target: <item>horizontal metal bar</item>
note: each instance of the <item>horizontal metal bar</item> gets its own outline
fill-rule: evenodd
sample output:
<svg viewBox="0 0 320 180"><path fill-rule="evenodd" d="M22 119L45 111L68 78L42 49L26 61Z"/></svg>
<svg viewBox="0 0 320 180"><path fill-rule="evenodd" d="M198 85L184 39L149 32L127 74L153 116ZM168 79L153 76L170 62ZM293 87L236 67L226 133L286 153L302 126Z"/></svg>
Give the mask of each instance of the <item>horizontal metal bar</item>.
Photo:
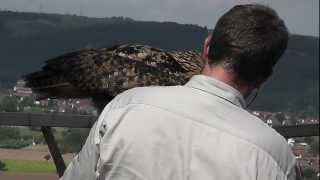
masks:
<svg viewBox="0 0 320 180"><path fill-rule="evenodd" d="M298 137L318 136L319 136L319 124L306 124L304 125L286 126L280 126L272 127L283 136L287 138Z"/></svg>
<svg viewBox="0 0 320 180"><path fill-rule="evenodd" d="M81 128L91 128L97 118L96 116L81 115L69 114L58 114L52 113L54 114L44 113L14 113L0 112L0 126L39 126L58 127ZM294 137L319 136L319 124L310 124L306 125L286 126L277 126L273 128L282 135L287 138Z"/></svg>
<svg viewBox="0 0 320 180"><path fill-rule="evenodd" d="M88 128L92 127L97 118L96 116L81 115L69 114L45 113L19 113L1 112L0 115L0 126L36 126L41 127L39 126L58 127L80 128Z"/></svg>

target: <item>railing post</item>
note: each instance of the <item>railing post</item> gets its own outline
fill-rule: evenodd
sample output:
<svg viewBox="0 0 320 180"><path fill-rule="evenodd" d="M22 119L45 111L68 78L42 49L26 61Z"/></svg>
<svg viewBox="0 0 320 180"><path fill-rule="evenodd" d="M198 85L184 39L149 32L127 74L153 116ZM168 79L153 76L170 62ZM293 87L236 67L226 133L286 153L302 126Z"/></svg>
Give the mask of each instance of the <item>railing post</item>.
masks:
<svg viewBox="0 0 320 180"><path fill-rule="evenodd" d="M55 164L57 172L60 178L61 177L62 177L64 172L66 168L66 166L61 154L59 150L56 142L52 133L51 128L46 126L42 126L41 129L44 136L45 140L47 144L51 155Z"/></svg>

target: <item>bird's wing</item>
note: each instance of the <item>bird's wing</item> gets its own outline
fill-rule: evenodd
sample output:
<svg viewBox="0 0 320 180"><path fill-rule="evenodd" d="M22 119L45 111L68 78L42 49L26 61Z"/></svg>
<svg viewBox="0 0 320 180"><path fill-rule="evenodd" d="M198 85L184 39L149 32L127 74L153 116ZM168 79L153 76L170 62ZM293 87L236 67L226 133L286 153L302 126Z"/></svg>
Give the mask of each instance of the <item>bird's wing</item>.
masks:
<svg viewBox="0 0 320 180"><path fill-rule="evenodd" d="M95 53L88 57L90 62L84 63L80 66L74 67L74 71L76 71L78 75L69 79L70 82L79 88L86 91L103 94L107 94L111 96L115 96L123 91L133 87L159 85L176 85L185 83L186 79L185 74L185 70L175 61L173 57L164 51L147 46L141 45L123 45L112 48L107 48L97 49ZM87 76L79 76L79 74Z"/></svg>
<svg viewBox="0 0 320 180"><path fill-rule="evenodd" d="M26 85L31 88L34 92L38 93L39 100L47 97L54 98L68 98L87 97L87 94L84 93L67 79L70 72L74 71L72 67L77 67L82 66L86 63L83 58L80 57L80 55L85 54L89 54L95 50L87 49L78 51L74 52L63 55L46 61L44 65L41 70L24 76L24 78L26 81Z"/></svg>
<svg viewBox="0 0 320 180"><path fill-rule="evenodd" d="M63 55L47 61L41 71L30 74L25 77L28 86L37 92L43 94L48 97L65 98L86 97L90 97L101 94L103 95L114 96L127 89L140 86L165 85L176 85L183 84L189 79L190 75L186 74L186 70L181 67L170 54L158 49L147 46L139 45L123 45L109 48L91 49L87 49Z"/></svg>

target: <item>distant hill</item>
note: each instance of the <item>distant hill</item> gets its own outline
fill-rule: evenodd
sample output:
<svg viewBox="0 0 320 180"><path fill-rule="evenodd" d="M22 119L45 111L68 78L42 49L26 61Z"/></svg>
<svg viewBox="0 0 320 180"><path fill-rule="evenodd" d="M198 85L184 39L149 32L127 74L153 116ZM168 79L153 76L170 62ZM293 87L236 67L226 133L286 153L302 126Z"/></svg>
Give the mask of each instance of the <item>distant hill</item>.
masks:
<svg viewBox="0 0 320 180"><path fill-rule="evenodd" d="M257 101L253 107L262 110L267 109L271 111L277 111L281 110L288 111L298 111L302 113L306 113L310 115L319 116L319 38L305 36L293 35L290 38L288 48L284 55L275 69L272 78L263 86Z"/></svg>
<svg viewBox="0 0 320 180"><path fill-rule="evenodd" d="M0 11L0 86L10 87L22 75L39 69L45 60L64 53L86 47L99 47L127 43L136 43L147 44L167 50L178 49L182 50L191 49L200 50L201 48L203 39L207 36L208 32L206 28L195 25L188 25L171 22L158 22L136 21L132 19L123 17L99 18L92 18L69 15L46 14ZM260 110L271 111L296 111L310 115L318 116L319 112L319 103L318 99L319 95L319 38L296 35L291 35L288 49L278 65L275 69L274 75L263 88L252 108Z"/></svg>

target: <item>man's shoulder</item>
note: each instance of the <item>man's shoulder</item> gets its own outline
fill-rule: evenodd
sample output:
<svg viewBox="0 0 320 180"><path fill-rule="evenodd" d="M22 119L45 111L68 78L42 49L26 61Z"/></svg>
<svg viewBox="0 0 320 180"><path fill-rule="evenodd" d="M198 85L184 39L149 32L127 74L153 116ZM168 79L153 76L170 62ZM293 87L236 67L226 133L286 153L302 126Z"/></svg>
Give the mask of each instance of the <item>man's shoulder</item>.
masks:
<svg viewBox="0 0 320 180"><path fill-rule="evenodd" d="M274 128L270 127L259 118L252 114L244 110L238 117L244 119L242 118L247 118L247 126L252 126L244 129L249 132L243 136L239 135L239 136L252 144L262 151L270 156L279 166L284 171L288 170L295 160L295 158L290 147L289 146L285 138L277 132Z"/></svg>
<svg viewBox="0 0 320 180"><path fill-rule="evenodd" d="M179 94L184 93L184 89L186 89L182 86L153 86L151 87L139 87L130 89L120 94L113 100L115 105L120 106L124 106L130 104L139 104L152 105L156 105L160 103L161 102L165 102L172 101L173 98L178 98Z"/></svg>
<svg viewBox="0 0 320 180"><path fill-rule="evenodd" d="M123 93L123 96L129 96L137 98L141 96L145 97L149 96L166 94L169 92L174 92L174 90L179 90L184 86L149 86L147 87L139 87L133 88L128 90Z"/></svg>

